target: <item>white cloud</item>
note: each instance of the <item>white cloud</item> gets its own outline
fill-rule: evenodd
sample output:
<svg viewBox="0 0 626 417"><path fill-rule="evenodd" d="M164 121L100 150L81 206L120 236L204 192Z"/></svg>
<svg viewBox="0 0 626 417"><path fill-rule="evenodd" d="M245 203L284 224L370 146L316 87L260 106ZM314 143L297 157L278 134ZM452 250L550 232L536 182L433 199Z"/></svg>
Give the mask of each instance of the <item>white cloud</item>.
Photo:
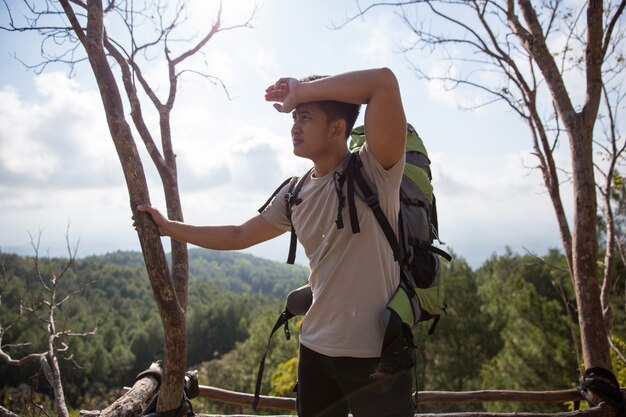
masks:
<svg viewBox="0 0 626 417"><path fill-rule="evenodd" d="M540 172L536 170L531 171L527 168L534 157L528 153L517 153L505 155L484 153L469 156L477 170L471 170L457 165L441 154L431 155L435 190L437 197L440 230L442 239L459 254L475 265L484 259L484 248L491 248L495 253L508 245L518 252L522 252L528 247L542 254L549 248L560 247L557 225L550 199L545 191ZM571 206L571 196L570 187L566 184L562 186L562 199L567 211Z"/></svg>
<svg viewBox="0 0 626 417"><path fill-rule="evenodd" d="M359 29L362 34L362 45L358 48L358 52L364 59L372 65L379 66L388 65L392 54L397 53L398 49L394 42L395 42L393 34L397 33L393 25L393 16L385 15L377 16L360 25Z"/></svg>
<svg viewBox="0 0 626 417"><path fill-rule="evenodd" d="M223 1L217 0L206 0L202 1L189 3L189 17L190 23L198 29L208 29L215 19L219 8ZM227 26L238 25L248 20L258 3L256 0L237 0L226 3L222 7L222 26L229 27Z"/></svg>
<svg viewBox="0 0 626 417"><path fill-rule="evenodd" d="M111 168L116 162L107 126L104 122L101 100L96 92L82 90L79 84L60 73L46 73L35 79L38 95L31 99L25 100L15 91L6 87L0 91L0 121L5 125L13 128L0 130L0 169L3 173L1 183L14 185L21 184L52 187L62 186L71 188L116 182L118 178L111 174Z"/></svg>
<svg viewBox="0 0 626 417"><path fill-rule="evenodd" d="M42 116L42 109L36 105L24 105L21 101L18 92L11 88L0 89L0 124L8 128L0 130L0 170L5 178L15 176L25 176L38 181L43 180L56 170L58 162L55 158L50 156L49 148L44 143L38 142L32 138L33 132ZM33 170L33 166L40 168Z"/></svg>

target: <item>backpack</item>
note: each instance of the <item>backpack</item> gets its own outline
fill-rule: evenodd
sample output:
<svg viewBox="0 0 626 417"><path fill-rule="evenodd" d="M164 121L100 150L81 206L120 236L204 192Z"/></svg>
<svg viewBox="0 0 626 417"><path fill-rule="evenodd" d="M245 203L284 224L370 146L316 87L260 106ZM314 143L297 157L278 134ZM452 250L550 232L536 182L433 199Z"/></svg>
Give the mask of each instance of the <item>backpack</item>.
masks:
<svg viewBox="0 0 626 417"><path fill-rule="evenodd" d="M441 315L446 309L443 284L440 274L440 257L452 261L451 255L432 244L436 240L441 243L438 230L438 219L435 195L433 191L430 162L425 146L413 126L407 123L406 153L406 162L400 190L400 212L398 217L399 235L396 237L390 224L379 205L377 197L371 189L359 166L354 169L354 179L365 200L373 211L393 251L395 260L400 263L401 269L400 287L388 305L410 329L419 322L434 320L428 334L433 333ZM352 130L349 147L352 152L351 158L359 165L357 151L365 142L364 126L360 126Z"/></svg>
<svg viewBox="0 0 626 417"><path fill-rule="evenodd" d="M364 126L357 127L352 130L349 148L351 152L347 166L339 178L340 189L346 184L346 197L340 196L336 224L339 229L345 227L342 211L347 201L350 226L353 233L360 233L356 208L354 201L356 195L363 199L373 212L394 254L394 258L401 266L401 277L399 287L387 306L385 319L387 326L379 371L371 376L375 379L382 378L398 369L410 367L414 364L414 357L406 358L398 350L406 351L405 339L410 349L414 348L411 328L420 322L434 320L428 333L433 333L441 315L445 310L444 286L440 274L440 256L449 261L453 259L448 253L433 245L434 240L439 241L436 202L431 179L430 160L422 140L412 126L407 124L406 162L400 190L400 209L398 223L399 237L395 234L391 225L381 208L377 197L364 174L358 151L365 142ZM262 357L258 373L253 409L257 406L265 359L270 346L271 337L282 325L289 339L288 319L296 315L306 313L312 299L310 286L304 286L290 293L287 298L287 305L270 334L267 347ZM292 207L300 203L299 192L312 171L308 171L304 176L286 179L259 210L263 211L286 184L290 184L285 196L287 216L290 220ZM292 224L290 245L287 263L294 264L297 245L297 233Z"/></svg>

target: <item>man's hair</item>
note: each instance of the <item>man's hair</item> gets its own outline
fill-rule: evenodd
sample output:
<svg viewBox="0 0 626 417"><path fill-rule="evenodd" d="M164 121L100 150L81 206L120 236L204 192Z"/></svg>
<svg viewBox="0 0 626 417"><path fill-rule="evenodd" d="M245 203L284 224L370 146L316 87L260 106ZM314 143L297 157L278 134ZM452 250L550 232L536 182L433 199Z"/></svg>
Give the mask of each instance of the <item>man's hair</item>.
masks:
<svg viewBox="0 0 626 417"><path fill-rule="evenodd" d="M329 121L340 119L345 120L346 126L345 139L348 139L359 114L361 105L332 100L324 100L315 102L325 114ZM310 75L300 80L300 82L309 82L329 77L326 75Z"/></svg>

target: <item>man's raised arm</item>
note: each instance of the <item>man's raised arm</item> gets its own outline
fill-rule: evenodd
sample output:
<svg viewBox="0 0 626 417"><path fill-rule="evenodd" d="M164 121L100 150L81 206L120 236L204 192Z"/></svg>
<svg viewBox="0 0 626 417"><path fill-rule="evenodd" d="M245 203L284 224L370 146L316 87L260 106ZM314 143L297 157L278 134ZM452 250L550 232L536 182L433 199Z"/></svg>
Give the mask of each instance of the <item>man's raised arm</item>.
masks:
<svg viewBox="0 0 626 417"><path fill-rule="evenodd" d="M387 68L366 70L349 72L308 82L302 83L292 78L282 78L266 89L266 100L278 102L273 106L280 112L291 112L297 105L302 103L326 100L334 100L357 104L366 104L365 117L365 127L366 139L371 152L383 167L390 168L404 156L406 133L406 121L400 92L397 80L392 71Z"/></svg>

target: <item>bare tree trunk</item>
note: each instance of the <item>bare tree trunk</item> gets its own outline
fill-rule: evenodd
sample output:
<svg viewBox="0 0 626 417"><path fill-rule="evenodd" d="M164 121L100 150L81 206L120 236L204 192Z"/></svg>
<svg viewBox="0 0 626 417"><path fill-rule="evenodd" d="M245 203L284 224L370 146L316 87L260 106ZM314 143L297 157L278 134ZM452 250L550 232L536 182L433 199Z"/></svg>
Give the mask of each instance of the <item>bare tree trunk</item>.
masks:
<svg viewBox="0 0 626 417"><path fill-rule="evenodd" d="M54 402L57 412L58 417L69 417L69 413L65 401L64 391L61 380L61 376L57 358L55 354L49 355L42 355L40 359L40 365L46 379L52 388L54 396ZM55 349L52 346L50 348Z"/></svg>
<svg viewBox="0 0 626 417"><path fill-rule="evenodd" d="M170 126L170 116L176 91L177 79L175 75L170 78L170 83L174 87L171 91L172 97L165 106L159 101L154 93L143 77L141 70L132 59L128 60L112 42L105 38L104 45L106 49L116 61L120 67L122 74L122 80L131 108L131 116L134 124L160 176L166 201L167 215L170 220L184 221L177 177L176 159L172 146ZM186 243L171 239L171 274L174 288L182 308L186 311L187 307L188 277L188 252ZM161 155L157 148L152 135L145 124L142 113L141 106L131 71L131 66L144 89L159 112L162 148L164 156Z"/></svg>
<svg viewBox="0 0 626 417"><path fill-rule="evenodd" d="M575 191L574 200L573 268L575 284L574 288L577 300L579 321L581 329L581 340L583 348L583 359L586 367L600 366L611 370L610 352L607 338L608 336L603 317L598 279L597 258L597 210L595 190L594 168L591 159L592 152L591 145L591 133L588 128L579 130L576 137L569 137L572 150L572 159L575 165L573 178Z"/></svg>
<svg viewBox="0 0 626 417"><path fill-rule="evenodd" d="M61 374L56 353L58 350L55 345L58 337L54 316L57 307L56 294L58 280L56 274L52 273L50 287L50 300L46 303L48 307L47 328L48 332L47 345L47 353L40 356L40 364L45 377L52 388L54 396L54 401L57 411L59 417L69 417L69 413L65 401L65 397L61 379Z"/></svg>
<svg viewBox="0 0 626 417"><path fill-rule="evenodd" d="M600 300L600 289L597 276L597 205L596 201L592 143L593 129L599 106L602 81L601 73L602 65L602 0L590 0L587 10L586 74L587 78L585 104L581 113L577 113L571 101L559 70L545 42L543 32L531 0L519 0L517 2L528 27L528 31L513 23L512 27L536 62L544 77L559 115L563 121L569 137L573 176L574 202L574 220L572 238L572 267L574 286L577 302L585 367L600 366L611 370L610 354L606 329L604 325ZM513 18L514 12L513 1L509 0L509 16Z"/></svg>
<svg viewBox="0 0 626 417"><path fill-rule="evenodd" d="M0 417L21 417L16 414L5 408L0 405Z"/></svg>
<svg viewBox="0 0 626 417"><path fill-rule="evenodd" d="M87 31L83 31L73 12L68 0L60 0L74 31L85 48L102 98L108 126L123 170L130 198L130 207L136 221L136 226L144 258L164 329L165 339L164 369L161 393L157 407L158 412L178 408L183 397L183 383L187 357L187 343L185 311L179 300L171 280L165 255L157 228L148 216L136 210L137 205L150 203L146 179L130 127L126 121L120 93L113 73L108 63L104 47L104 33L102 0L88 0L87 5Z"/></svg>

